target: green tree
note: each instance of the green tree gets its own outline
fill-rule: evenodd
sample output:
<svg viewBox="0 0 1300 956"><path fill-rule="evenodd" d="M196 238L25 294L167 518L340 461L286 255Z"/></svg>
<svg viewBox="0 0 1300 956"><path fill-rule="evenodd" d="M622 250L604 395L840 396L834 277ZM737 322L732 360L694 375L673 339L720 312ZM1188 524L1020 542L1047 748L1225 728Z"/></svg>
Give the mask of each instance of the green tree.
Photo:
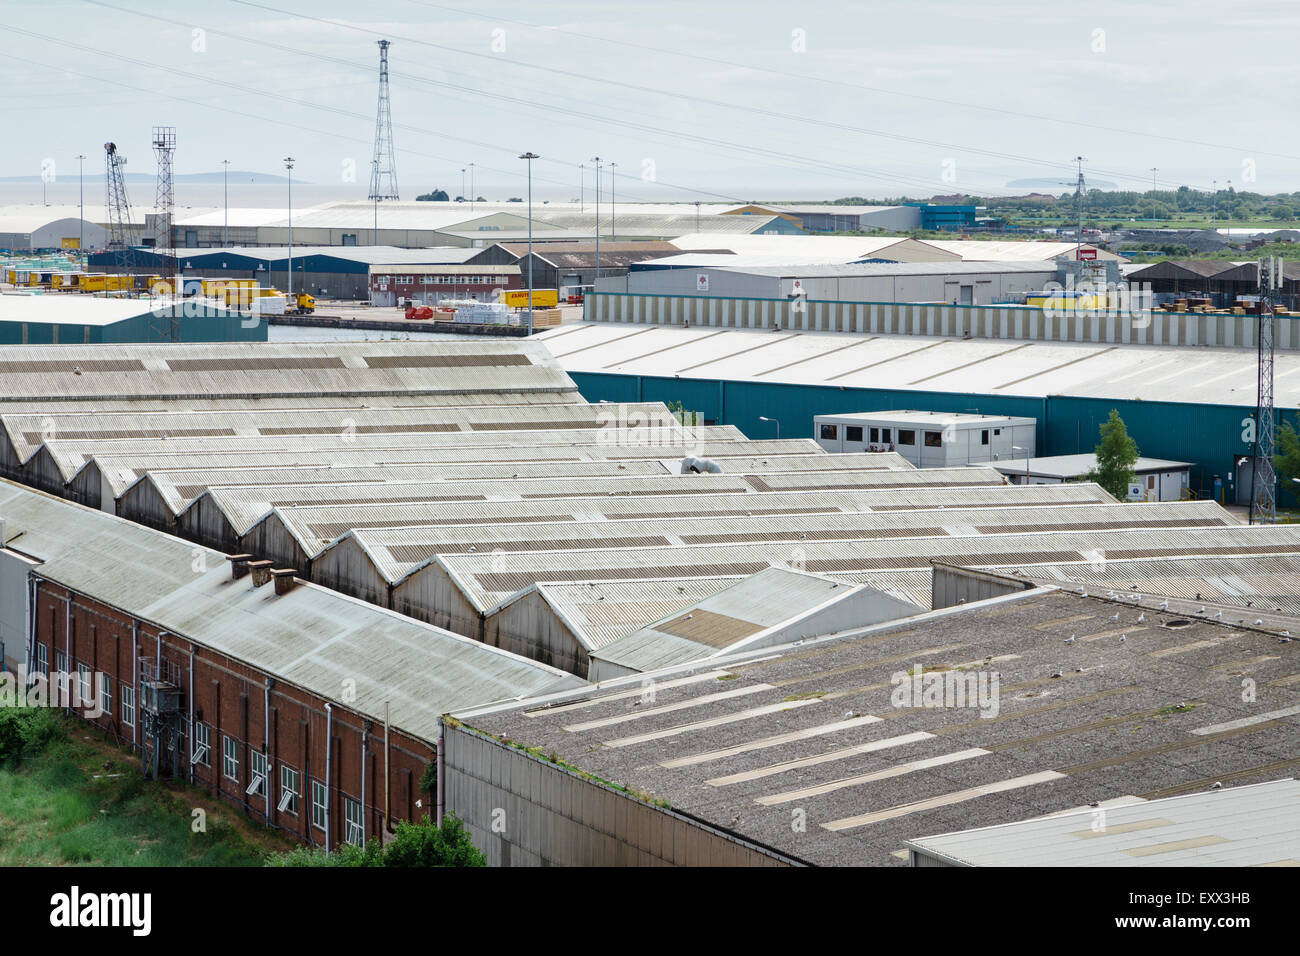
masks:
<svg viewBox="0 0 1300 956"><path fill-rule="evenodd" d="M368 841L364 849L344 843L329 854L321 847L302 847L269 857L265 865L276 867L486 867L486 857L472 842L462 822L454 814L448 813L439 828L427 816L416 823L403 821L398 824L394 837L386 846L376 837Z"/></svg>
<svg viewBox="0 0 1300 956"><path fill-rule="evenodd" d="M1278 452L1275 456L1275 467L1279 480L1285 488L1290 489L1294 478L1300 478L1300 437L1290 422L1283 421L1277 433L1277 448Z"/></svg>
<svg viewBox="0 0 1300 956"><path fill-rule="evenodd" d="M441 189L436 189L429 193L417 195L416 201L425 201L444 202L449 201L450 198L447 192Z"/></svg>
<svg viewBox="0 0 1300 956"><path fill-rule="evenodd" d="M1095 450L1097 461L1096 467L1088 473L1088 479L1095 482L1117 499L1126 500L1129 485L1136 477L1133 466L1139 456L1138 445L1128 434L1125 424L1116 409L1112 409L1106 422L1099 427L1100 441Z"/></svg>
<svg viewBox="0 0 1300 956"><path fill-rule="evenodd" d="M398 824L393 841L387 846L384 858L384 867L481 867L486 865L485 855L474 846L464 825L454 814L449 813L444 816L442 826L435 826L427 816L418 823L402 822Z"/></svg>

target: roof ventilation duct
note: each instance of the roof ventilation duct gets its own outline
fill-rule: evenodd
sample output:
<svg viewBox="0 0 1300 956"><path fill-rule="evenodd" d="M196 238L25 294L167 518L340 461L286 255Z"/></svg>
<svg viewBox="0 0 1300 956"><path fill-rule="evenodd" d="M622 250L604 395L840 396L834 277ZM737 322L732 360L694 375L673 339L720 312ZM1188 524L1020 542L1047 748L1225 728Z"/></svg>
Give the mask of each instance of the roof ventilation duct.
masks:
<svg viewBox="0 0 1300 956"><path fill-rule="evenodd" d="M696 474L700 473L721 474L723 470L718 463L710 459L687 456L682 460L680 474Z"/></svg>

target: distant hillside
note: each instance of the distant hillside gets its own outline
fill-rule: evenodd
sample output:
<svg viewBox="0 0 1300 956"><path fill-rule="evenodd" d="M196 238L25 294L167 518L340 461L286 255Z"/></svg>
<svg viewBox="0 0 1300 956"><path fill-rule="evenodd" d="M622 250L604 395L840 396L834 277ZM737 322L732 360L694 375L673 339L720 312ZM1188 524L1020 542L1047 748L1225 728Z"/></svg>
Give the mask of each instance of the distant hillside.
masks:
<svg viewBox="0 0 1300 956"><path fill-rule="evenodd" d="M1068 177L1064 175L1059 178L1034 178L1018 179L1010 181L1006 184L1007 188L1047 189L1055 194L1073 186L1073 181L1066 181ZM1117 189L1116 183L1104 180L1088 178L1086 186L1090 189Z"/></svg>

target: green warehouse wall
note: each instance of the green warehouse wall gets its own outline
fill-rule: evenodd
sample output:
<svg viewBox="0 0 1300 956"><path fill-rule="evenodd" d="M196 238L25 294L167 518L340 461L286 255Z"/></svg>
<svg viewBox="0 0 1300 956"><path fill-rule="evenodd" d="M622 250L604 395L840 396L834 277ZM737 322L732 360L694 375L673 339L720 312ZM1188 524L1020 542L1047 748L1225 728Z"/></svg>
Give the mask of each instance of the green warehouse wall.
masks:
<svg viewBox="0 0 1300 956"><path fill-rule="evenodd" d="M144 343L166 341L163 320L152 321L148 313L103 326L88 326L80 324L25 323L0 321L0 344L21 344L44 345L55 344ZM182 316L180 328L180 342L195 342L268 341L268 327L266 320L260 320L252 328L244 328L239 315L219 315L215 316Z"/></svg>
<svg viewBox="0 0 1300 956"><path fill-rule="evenodd" d="M804 385L570 372L585 398L593 402L677 401L709 420L736 426L753 439L775 438L776 425L759 420L759 416L779 419L781 437L813 437L813 418L820 414L907 409L1022 416L1036 418L1038 455L1057 455L1093 452L1098 440L1098 428L1116 408L1144 456L1192 462L1191 487L1209 495L1216 474L1227 481L1233 476L1236 457L1250 455L1244 420L1254 418L1254 407L1066 397L1035 397ZM1278 419L1298 424L1296 409L1283 409ZM1287 489L1281 489L1280 505L1294 503Z"/></svg>

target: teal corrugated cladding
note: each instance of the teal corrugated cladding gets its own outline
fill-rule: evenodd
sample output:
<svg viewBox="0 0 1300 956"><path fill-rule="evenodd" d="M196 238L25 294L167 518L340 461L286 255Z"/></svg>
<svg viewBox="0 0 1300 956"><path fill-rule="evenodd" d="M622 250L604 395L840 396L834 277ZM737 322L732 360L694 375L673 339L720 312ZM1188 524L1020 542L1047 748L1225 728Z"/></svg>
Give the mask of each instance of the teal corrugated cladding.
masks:
<svg viewBox="0 0 1300 956"><path fill-rule="evenodd" d="M61 344L125 344L169 341L165 335L167 319L152 319L150 312L103 326L89 326L78 324L27 323L0 321L0 344L24 344L24 325L26 329L26 344L38 345ZM180 342L207 342L268 341L269 324L263 318L250 328L243 327L243 319L236 315L202 316L187 315L181 318Z"/></svg>
<svg viewBox="0 0 1300 956"><path fill-rule="evenodd" d="M589 401L631 402L644 401L681 402L685 408L721 424L734 424L752 438L775 438L776 426L759 420L759 416L779 419L781 437L813 437L813 420L818 414L909 409L1033 417L1038 421L1037 442L1039 456L1093 452L1099 438L1098 428L1116 408L1144 456L1192 462L1191 486L1209 492L1215 475L1232 478L1237 457L1251 454L1244 421L1254 416L1254 405L1229 406L1068 397L1036 397L805 385L573 372L571 376ZM1278 418L1297 424L1296 411L1286 409ZM1287 504L1291 501L1286 489L1280 489Z"/></svg>

